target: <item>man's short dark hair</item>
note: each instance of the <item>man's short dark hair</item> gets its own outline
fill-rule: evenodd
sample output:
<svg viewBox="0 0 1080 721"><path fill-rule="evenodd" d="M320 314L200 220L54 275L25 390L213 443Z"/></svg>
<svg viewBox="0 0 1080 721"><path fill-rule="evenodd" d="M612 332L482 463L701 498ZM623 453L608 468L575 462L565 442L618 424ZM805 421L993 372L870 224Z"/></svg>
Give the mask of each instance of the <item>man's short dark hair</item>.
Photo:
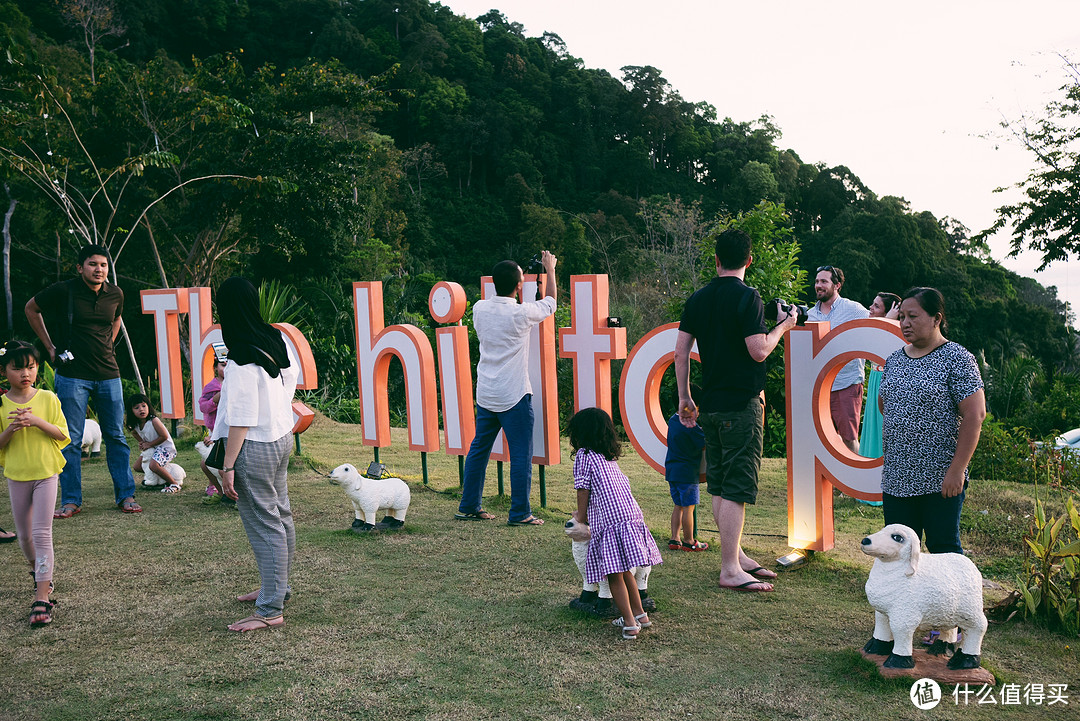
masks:
<svg viewBox="0 0 1080 721"><path fill-rule="evenodd" d="M100 255L106 258L109 264L112 265L112 259L108 249L103 246L90 244L83 246L79 249L78 258L78 265L83 265L87 259L95 255Z"/></svg>
<svg viewBox="0 0 1080 721"><path fill-rule="evenodd" d="M715 255L724 270L736 270L746 266L751 256L752 240L746 232L732 227L719 232L716 236L715 249Z"/></svg>
<svg viewBox="0 0 1080 721"><path fill-rule="evenodd" d="M495 286L496 292L499 296L508 296L514 293L518 283L522 277L522 272L520 267L514 260L505 260L496 264L492 271L492 278Z"/></svg>

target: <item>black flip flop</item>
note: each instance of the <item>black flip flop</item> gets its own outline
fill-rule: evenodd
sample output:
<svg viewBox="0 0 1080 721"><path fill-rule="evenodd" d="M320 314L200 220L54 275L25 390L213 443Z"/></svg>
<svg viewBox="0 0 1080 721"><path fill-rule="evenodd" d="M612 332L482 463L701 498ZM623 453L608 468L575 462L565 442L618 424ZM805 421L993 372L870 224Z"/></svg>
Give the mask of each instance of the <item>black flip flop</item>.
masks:
<svg viewBox="0 0 1080 721"><path fill-rule="evenodd" d="M482 509L472 512L456 512L454 518L457 520L482 521L495 520L496 517Z"/></svg>
<svg viewBox="0 0 1080 721"><path fill-rule="evenodd" d="M756 567L745 571L756 578L772 582L776 577L775 575L771 576L760 575L760 571L767 571L767 569L761 566Z"/></svg>
<svg viewBox="0 0 1080 721"><path fill-rule="evenodd" d="M531 515L525 519L514 521L508 521L507 526L538 526L543 525L544 521L532 515Z"/></svg>

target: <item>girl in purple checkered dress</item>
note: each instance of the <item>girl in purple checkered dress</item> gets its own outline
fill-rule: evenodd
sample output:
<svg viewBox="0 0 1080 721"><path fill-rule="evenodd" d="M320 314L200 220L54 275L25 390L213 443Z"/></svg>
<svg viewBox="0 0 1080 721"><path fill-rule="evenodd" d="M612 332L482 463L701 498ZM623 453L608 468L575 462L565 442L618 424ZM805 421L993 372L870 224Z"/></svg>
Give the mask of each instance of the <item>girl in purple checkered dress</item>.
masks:
<svg viewBox="0 0 1080 721"><path fill-rule="evenodd" d="M575 514L578 522L589 526L591 533L586 560L586 582L597 583L607 576L613 600L622 615L612 623L620 628L622 639L634 640L642 629L650 627L652 623L643 608L632 569L641 566L654 566L662 563L661 555L644 521L642 511L632 496L628 479L615 462L622 449L610 417L603 409L589 408L581 410L570 420L568 431L574 453L574 486L577 491L577 510Z"/></svg>

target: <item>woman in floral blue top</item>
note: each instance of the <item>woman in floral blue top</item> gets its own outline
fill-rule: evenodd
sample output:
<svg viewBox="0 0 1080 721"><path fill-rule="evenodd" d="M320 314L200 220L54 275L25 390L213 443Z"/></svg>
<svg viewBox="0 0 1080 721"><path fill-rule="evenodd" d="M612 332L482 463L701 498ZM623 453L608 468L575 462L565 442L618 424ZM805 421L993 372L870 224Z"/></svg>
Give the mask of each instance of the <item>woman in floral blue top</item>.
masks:
<svg viewBox="0 0 1080 721"><path fill-rule="evenodd" d="M927 549L931 553L962 552L959 535L959 519L968 480L967 467L977 445L986 410L983 383L975 359L962 345L946 340L945 300L937 289L920 287L909 290L901 303L899 317L901 330L908 344L888 357L884 369L879 395L883 416L884 451L882 481L885 524L901 523L924 535Z"/></svg>

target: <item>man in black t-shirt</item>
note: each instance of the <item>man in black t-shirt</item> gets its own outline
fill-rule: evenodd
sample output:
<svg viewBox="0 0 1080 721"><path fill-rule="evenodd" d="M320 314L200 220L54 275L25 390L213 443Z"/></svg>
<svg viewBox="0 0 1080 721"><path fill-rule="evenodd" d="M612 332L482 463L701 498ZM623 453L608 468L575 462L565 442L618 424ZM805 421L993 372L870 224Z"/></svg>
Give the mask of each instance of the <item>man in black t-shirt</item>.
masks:
<svg viewBox="0 0 1080 721"><path fill-rule="evenodd" d="M749 592L765 592L774 590L768 580L777 576L747 556L740 546L746 505L755 503L763 444L763 396L765 381L765 359L775 348L786 331L796 325L797 313L794 309L769 332L765 326L762 301L757 291L744 283L746 267L752 262L750 237L742 230L728 229L717 233L715 251L717 277L687 300L681 321L675 349L675 365L678 388L680 421L689 428L700 422L706 437L707 485L721 539L720 587ZM702 392L696 402L691 396L689 384L690 352L696 340L702 367Z"/></svg>
<svg viewBox="0 0 1080 721"><path fill-rule="evenodd" d="M130 450L123 429L124 407L120 374L112 347L120 328L124 297L123 291L107 281L110 259L107 248L90 244L80 249L77 268L78 277L53 284L27 302L25 312L31 327L44 345L49 360L56 368L54 386L67 421L71 443L62 450L66 463L60 475L61 503L53 518L69 518L81 511L81 443L88 401L92 395L106 449L107 465L114 484L115 502L124 513L138 513L143 509L134 501L135 484L130 465Z"/></svg>

